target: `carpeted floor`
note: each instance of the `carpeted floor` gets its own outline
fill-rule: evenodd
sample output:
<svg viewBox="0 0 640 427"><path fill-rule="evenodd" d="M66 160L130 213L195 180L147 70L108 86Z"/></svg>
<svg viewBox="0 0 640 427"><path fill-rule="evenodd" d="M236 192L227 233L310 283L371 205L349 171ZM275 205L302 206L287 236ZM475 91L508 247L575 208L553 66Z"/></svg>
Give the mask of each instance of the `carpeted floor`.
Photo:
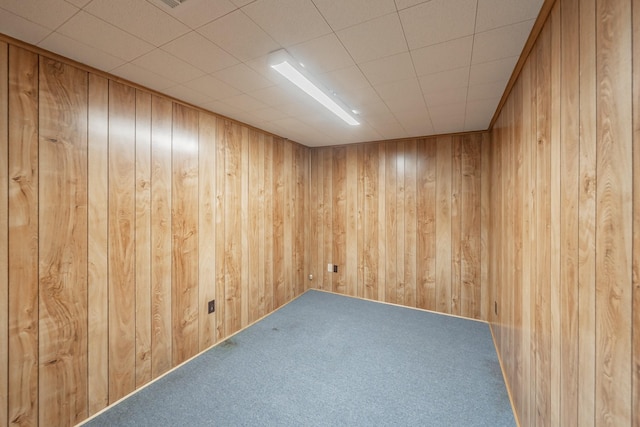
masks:
<svg viewBox="0 0 640 427"><path fill-rule="evenodd" d="M297 426L514 426L515 422L488 325L484 323L373 302L317 291L309 291L284 307L198 357L88 422L87 426Z"/></svg>

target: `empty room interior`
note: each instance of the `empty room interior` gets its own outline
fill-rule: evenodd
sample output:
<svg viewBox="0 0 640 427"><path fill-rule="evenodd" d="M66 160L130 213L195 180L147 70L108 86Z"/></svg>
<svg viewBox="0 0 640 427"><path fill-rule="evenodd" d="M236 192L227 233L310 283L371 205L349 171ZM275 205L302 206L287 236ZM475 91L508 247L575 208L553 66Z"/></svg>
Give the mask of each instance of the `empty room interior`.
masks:
<svg viewBox="0 0 640 427"><path fill-rule="evenodd" d="M170 416L180 416L185 425L439 425L640 426L640 3L633 0L0 0L0 426L169 425ZM475 369L488 371L509 413L505 424L492 420L491 390ZM190 375L207 383L190 396L179 390ZM133 422L146 408L158 417ZM179 405L167 394L162 391L188 397ZM450 391L433 392L436 383Z"/></svg>

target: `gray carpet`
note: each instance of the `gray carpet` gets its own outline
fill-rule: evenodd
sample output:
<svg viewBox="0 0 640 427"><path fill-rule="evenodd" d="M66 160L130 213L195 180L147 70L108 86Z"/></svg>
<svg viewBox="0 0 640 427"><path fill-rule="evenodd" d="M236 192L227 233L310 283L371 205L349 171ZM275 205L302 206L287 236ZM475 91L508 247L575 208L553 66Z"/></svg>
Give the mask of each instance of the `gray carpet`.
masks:
<svg viewBox="0 0 640 427"><path fill-rule="evenodd" d="M88 422L86 426L377 426L514 426L515 422L488 325L483 323L316 291L309 291L276 312L215 347Z"/></svg>

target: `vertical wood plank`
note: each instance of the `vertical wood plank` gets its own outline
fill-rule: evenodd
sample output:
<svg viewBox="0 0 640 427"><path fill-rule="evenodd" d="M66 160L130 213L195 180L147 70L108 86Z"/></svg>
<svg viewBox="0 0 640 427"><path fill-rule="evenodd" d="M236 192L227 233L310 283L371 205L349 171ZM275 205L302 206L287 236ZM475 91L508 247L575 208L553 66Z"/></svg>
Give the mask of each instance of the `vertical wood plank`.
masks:
<svg viewBox="0 0 640 427"><path fill-rule="evenodd" d="M489 233L491 213L490 189L490 146L491 142L489 133L484 133L481 138L479 145L480 155L478 176L480 189L479 202L480 232L479 236L480 254L480 283L481 299L480 320L489 321L491 310L491 299L489 275L490 256Z"/></svg>
<svg viewBox="0 0 640 427"><path fill-rule="evenodd" d="M8 322L9 307L8 258L8 152L8 80L8 45L0 41L0 345L5 351L0 352L0 396L5 397L0 404L0 425L6 426L8 422L8 359L8 331L9 327Z"/></svg>
<svg viewBox="0 0 640 427"><path fill-rule="evenodd" d="M356 295L360 297L364 296L364 236L365 232L364 227L364 151L364 145L357 145L357 200L356 204L357 208L357 262L357 280Z"/></svg>
<svg viewBox="0 0 640 427"><path fill-rule="evenodd" d="M551 404L551 425L560 425L561 358L561 285L560 281L561 269L560 263L561 253L560 227L561 217L561 182L560 160L561 154L560 142L561 134L560 118L561 72L561 4L557 3L553 8L550 16L551 36L551 79L550 142L551 157L550 164L551 168L550 183L550 202L551 214L550 231L551 253L556 255L551 257L551 279L550 283L551 291L551 353L550 357L551 371L551 395L549 396Z"/></svg>
<svg viewBox="0 0 640 427"><path fill-rule="evenodd" d="M369 299L377 300L379 284L378 267L380 260L379 256L378 233L379 212L378 207L378 182L379 144L366 144L364 147L364 228L365 232L364 239L364 290L363 297Z"/></svg>
<svg viewBox="0 0 640 427"><path fill-rule="evenodd" d="M357 296L358 266L358 246L357 223L359 206L357 205L358 199L358 161L357 154L358 146L350 145L345 148L345 165L346 169L345 180L345 243L344 284L345 288L344 292L348 295Z"/></svg>
<svg viewBox="0 0 640 427"><path fill-rule="evenodd" d="M633 316L632 320L633 328L632 394L631 399L633 403L632 412L632 425L640 425L640 325L640 288L640 19L640 7L633 3L632 7L633 49L632 55L633 61L633 73L632 77L633 85L633 170L633 264Z"/></svg>
<svg viewBox="0 0 640 427"><path fill-rule="evenodd" d="M575 0L564 0L561 4L561 59L560 118L560 198L561 206L560 229L560 288L561 316L560 320L561 338L560 360L561 378L560 390L561 402L560 425L578 425L578 363L578 237L579 171L580 142L579 137L579 80L574 77L580 73L579 64L579 2Z"/></svg>
<svg viewBox="0 0 640 427"><path fill-rule="evenodd" d="M416 280L417 274L416 270L417 240L417 140L413 139L405 142L404 171L405 188L404 221L404 232L405 236L404 243L404 305L412 307L416 307Z"/></svg>
<svg viewBox="0 0 640 427"><path fill-rule="evenodd" d="M267 211L267 192L270 187L271 183L267 181L266 164L265 165L267 137L260 133L257 143L256 163L256 167L258 171L257 183L252 184L258 186L257 204L258 204L256 212L258 216L257 230L258 236L258 258L252 263L258 271L258 298L257 303L258 307L255 313L259 318L266 314L267 296L267 287L270 282L270 276L267 272L267 267L265 263L268 249L266 236L268 232Z"/></svg>
<svg viewBox="0 0 640 427"><path fill-rule="evenodd" d="M392 161L395 162L396 174L396 188L395 201L396 205L395 212L395 229L396 241L394 242L396 253L395 257L396 269L395 294L395 303L404 305L405 285L405 209L406 205L405 200L406 191L405 172L405 166L406 146L409 141L398 141L396 144L396 155Z"/></svg>
<svg viewBox="0 0 640 427"><path fill-rule="evenodd" d="M226 162L227 128L230 123L226 120L220 119L216 121L216 164L215 175L216 179L215 194L215 251L216 255L215 262L215 284L217 303L216 312L216 332L215 341L218 342L226 336L225 329L226 303L225 285L226 267L226 257L225 253L226 231L225 223L226 215L226 202L225 198L226 178Z"/></svg>
<svg viewBox="0 0 640 427"><path fill-rule="evenodd" d="M9 304L8 321L9 325L8 364L8 420L10 424L37 425L38 389L38 207L38 62L37 55L17 47L9 46L9 74L8 133L9 137L8 166L9 177L8 196L8 246Z"/></svg>
<svg viewBox="0 0 640 427"><path fill-rule="evenodd" d="M242 185L241 176L242 166L240 125L226 120L225 125L225 236L225 320L225 336L230 335L241 328L241 308L242 240L242 219L240 214Z"/></svg>
<svg viewBox="0 0 640 427"><path fill-rule="evenodd" d="M199 233L198 244L198 269L199 295L198 299L199 323L199 350L202 351L214 344L216 339L216 317L215 313L208 314L208 301L216 299L215 263L217 254L216 249L216 175L216 132L217 120L216 116L200 111L199 116L198 156L199 208L198 229Z"/></svg>
<svg viewBox="0 0 640 427"><path fill-rule="evenodd" d="M332 223L333 243L332 257L331 261L334 265L338 265L338 273L333 273L332 286L332 291L343 294L346 290L345 276L346 264L346 226L348 213L346 206L346 176L347 172L346 157L346 147L336 147L332 149L333 166L332 169L332 192L333 200L332 207L333 219Z"/></svg>
<svg viewBox="0 0 640 427"><path fill-rule="evenodd" d="M151 95L137 89L136 94L136 153L135 222L135 243L136 263L135 270L136 304L136 374L135 378L136 388L140 387L151 380L151 271L151 127Z"/></svg>
<svg viewBox="0 0 640 427"><path fill-rule="evenodd" d="M461 145L461 191L460 195L461 219L461 316L481 319L481 297L482 291L480 277L480 222L481 218L480 205L481 191L480 168L480 139L474 135L462 137Z"/></svg>
<svg viewBox="0 0 640 427"><path fill-rule="evenodd" d="M249 174L248 170L249 156L249 129L245 126L240 126L240 169L239 174L241 178L240 208L241 228L241 241L240 296L241 305L240 308L240 315L241 327L247 326L249 321L249 236L249 204L248 200L249 192Z"/></svg>
<svg viewBox="0 0 640 427"><path fill-rule="evenodd" d="M109 403L113 403L135 389L135 196L135 89L110 80L109 88L109 274Z"/></svg>
<svg viewBox="0 0 640 427"><path fill-rule="evenodd" d="M437 138L436 149L436 245L437 250L436 257L436 310L445 313L451 313L451 303L452 293L451 285L452 275L451 271L452 263L451 251L452 247L451 218L452 158L452 143L450 135Z"/></svg>
<svg viewBox="0 0 640 427"><path fill-rule="evenodd" d="M333 290L333 273L327 271L327 264L334 264L333 239L334 239L333 226L333 169L332 148L325 148L321 150L323 177L323 188L324 192L323 205L323 217L322 221L323 225L324 243L323 253L324 255L321 266L323 280L321 289L328 290Z"/></svg>
<svg viewBox="0 0 640 427"><path fill-rule="evenodd" d="M537 244L536 311L536 321L535 325L536 335L536 423L542 425L551 423L551 409L550 405L551 387L550 381L551 375L550 357L551 345L550 283L550 237L547 225L551 222L550 213L550 118L551 104L550 81L550 62L551 40L550 27L546 26L542 31L539 36L536 48L536 106L537 134L536 205L537 233L536 240Z"/></svg>
<svg viewBox="0 0 640 427"><path fill-rule="evenodd" d="M172 201L172 103L164 98L152 96L152 108L151 149L152 153L151 174L151 234L152 244L151 251L152 297L151 307L152 313L152 338L151 342L152 356L152 378L156 378L172 367L172 314L171 310L172 262L172 221L171 217Z"/></svg>
<svg viewBox="0 0 640 427"><path fill-rule="evenodd" d="M386 151L383 143L377 143L379 152L378 161L378 225L378 285L377 292L379 301L386 301L386 258L387 254L386 241L386 234L387 230L386 219L386 195L387 191L386 186Z"/></svg>
<svg viewBox="0 0 640 427"><path fill-rule="evenodd" d="M88 105L88 269L88 357L88 415L92 415L108 406L108 354L108 261L108 146L108 80L93 74L89 74Z"/></svg>
<svg viewBox="0 0 640 427"><path fill-rule="evenodd" d="M398 279L397 272L398 268L397 259L397 200L398 184L397 143L394 141L383 144L385 151L385 161L386 165L385 170L385 218L384 222L386 238L385 245L385 265L386 275L384 283L385 291L385 302L397 303L397 285Z"/></svg>
<svg viewBox="0 0 640 427"><path fill-rule="evenodd" d="M265 136L264 153L264 179L265 197L264 210L265 214L264 239L265 252L264 255L264 275L265 279L264 298L265 299L264 306L265 314L272 311L274 306L274 265L273 261L274 257L274 237L273 217L274 213L273 194L274 187L273 174L274 151L273 136Z"/></svg>
<svg viewBox="0 0 640 427"><path fill-rule="evenodd" d="M62 425L75 424L87 417L87 180L87 73L50 59L40 58L39 118L39 217L39 347L38 351L40 368L38 377L39 424L44 425ZM69 126L59 126L62 122Z"/></svg>
<svg viewBox="0 0 640 427"><path fill-rule="evenodd" d="M294 201L295 192L293 190L293 174L292 143L287 140L283 142L283 191L284 195L283 216L283 291L279 306L291 300L292 292L294 263L293 260L293 233L292 208Z"/></svg>
<svg viewBox="0 0 640 427"><path fill-rule="evenodd" d="M436 270L435 266L436 254L436 145L436 138L429 138L424 140L420 140L417 147L417 233L417 276L416 299L417 307L430 310L436 310Z"/></svg>
<svg viewBox="0 0 640 427"><path fill-rule="evenodd" d="M197 353L199 347L198 312L201 308L198 302L198 144L198 111L174 103L173 112L172 173L172 321L173 336L172 361L174 366L181 363Z"/></svg>
<svg viewBox="0 0 640 427"><path fill-rule="evenodd" d="M272 223L273 235L273 305L274 308L280 307L285 301L286 292L284 287L286 286L285 280L284 261L284 212L285 206L284 175L284 141L279 138L274 138L273 143L273 161L272 165L273 187L272 201L273 205Z"/></svg>
<svg viewBox="0 0 640 427"><path fill-rule="evenodd" d="M632 128L628 125L632 122L631 77L631 2L625 1L608 2L596 1L596 31L597 125L596 255L596 425L629 425L631 421L631 314L632 187Z"/></svg>
<svg viewBox="0 0 640 427"><path fill-rule="evenodd" d="M322 187L320 178L319 178L321 170L318 153L318 149L311 149L309 154L310 158L310 171L309 190L310 208L309 222L310 234L308 244L310 251L309 253L311 261L309 272L314 279L308 282L305 289L317 289L321 279L322 270L321 267L321 257L322 251L320 246L323 241L321 222L322 199L321 192Z"/></svg>
<svg viewBox="0 0 640 427"><path fill-rule="evenodd" d="M582 0L579 5L580 33L579 59L580 63L580 116L579 203L579 263L578 267L579 295L579 323L578 388L580 392L578 396L578 426L595 426L595 420L595 313L596 265L595 261L596 199L596 86L595 25L595 0Z"/></svg>
<svg viewBox="0 0 640 427"><path fill-rule="evenodd" d="M296 143L294 154L295 154L294 161L296 173L296 198L297 204L294 213L296 225L296 231L293 235L296 249L295 259L297 263L296 276L294 286L294 297L303 293L305 288L306 279L309 269L309 262L308 258L309 246L309 202L308 179L308 149Z"/></svg>
<svg viewBox="0 0 640 427"><path fill-rule="evenodd" d="M264 190L264 184L260 180L260 171L264 175L264 170L261 166L260 149L260 145L264 145L264 138L256 131L250 129L249 134L248 169L248 180L251 184L248 189L249 230L248 236L249 242L248 260L249 264L248 287L249 293L247 297L249 301L249 322L253 322L262 316L261 303L263 292L263 285L260 273L260 266L264 272L264 266L260 261L260 247L264 245L261 239L260 228L260 219L263 215L261 194Z"/></svg>
<svg viewBox="0 0 640 427"><path fill-rule="evenodd" d="M451 229L451 310L450 312L457 315L461 314L461 247L461 192L462 170L462 143L459 135L451 138L452 148L451 169L450 219Z"/></svg>

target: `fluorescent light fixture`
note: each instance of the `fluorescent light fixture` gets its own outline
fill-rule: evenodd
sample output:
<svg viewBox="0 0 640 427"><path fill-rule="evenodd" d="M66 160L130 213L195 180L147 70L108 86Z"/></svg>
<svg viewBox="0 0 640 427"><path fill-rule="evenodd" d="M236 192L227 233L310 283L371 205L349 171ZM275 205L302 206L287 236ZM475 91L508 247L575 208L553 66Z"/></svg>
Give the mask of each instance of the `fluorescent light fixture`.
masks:
<svg viewBox="0 0 640 427"><path fill-rule="evenodd" d="M360 123L353 118L347 111L308 78L291 64L295 62L282 50L274 52L274 55L271 67L312 97L326 108L350 125L359 125Z"/></svg>

